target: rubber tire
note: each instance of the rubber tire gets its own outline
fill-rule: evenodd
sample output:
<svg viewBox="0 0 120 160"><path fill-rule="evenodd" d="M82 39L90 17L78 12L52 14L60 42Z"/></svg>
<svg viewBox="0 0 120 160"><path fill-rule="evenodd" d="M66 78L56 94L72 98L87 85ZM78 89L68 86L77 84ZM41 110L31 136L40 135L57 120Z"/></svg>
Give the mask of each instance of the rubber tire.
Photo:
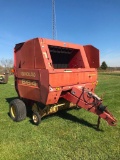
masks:
<svg viewBox="0 0 120 160"><path fill-rule="evenodd" d="M33 112L32 118L33 124L38 125L41 123L41 117L39 113L37 112ZM37 122L35 122L33 117L36 116L37 118Z"/></svg>
<svg viewBox="0 0 120 160"><path fill-rule="evenodd" d="M9 113L12 120L18 122L24 120L26 117L26 113L27 115L26 111L26 107L25 104L22 100L18 99L15 99L11 101L9 107ZM14 117L12 113L11 114L12 107L14 107L15 113Z"/></svg>

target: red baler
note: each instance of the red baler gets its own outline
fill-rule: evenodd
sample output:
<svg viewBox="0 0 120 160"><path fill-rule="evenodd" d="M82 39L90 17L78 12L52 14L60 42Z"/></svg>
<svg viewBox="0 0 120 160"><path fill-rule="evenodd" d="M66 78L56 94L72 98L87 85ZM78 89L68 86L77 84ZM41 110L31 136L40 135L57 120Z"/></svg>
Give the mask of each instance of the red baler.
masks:
<svg viewBox="0 0 120 160"><path fill-rule="evenodd" d="M97 69L99 66L99 50L91 45L87 45L85 46L69 43L41 38L36 38L25 42L17 44L14 49L14 65L15 87L20 99L13 100L10 104L10 114L11 118L15 121L19 121L23 120L26 116L26 106L32 106L33 115L32 117L34 124L39 124L43 116L56 112L59 110L76 106L85 109L98 115L98 127L99 125L99 119L102 118L107 121L109 125L115 125L116 120L103 104L101 99L93 92L97 83Z"/></svg>

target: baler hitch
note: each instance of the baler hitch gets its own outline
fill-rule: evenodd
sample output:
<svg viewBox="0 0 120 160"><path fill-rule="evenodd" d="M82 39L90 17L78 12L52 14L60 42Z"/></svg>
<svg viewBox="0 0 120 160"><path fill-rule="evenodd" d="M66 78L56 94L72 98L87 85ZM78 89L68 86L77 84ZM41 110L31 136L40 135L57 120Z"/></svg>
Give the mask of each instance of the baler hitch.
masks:
<svg viewBox="0 0 120 160"><path fill-rule="evenodd" d="M98 115L97 128L98 129L99 129L100 121L101 117L102 118L107 121L109 125L114 126L116 125L116 120L113 116L107 109L107 107L102 104L102 100L98 96L87 89L81 86L76 86L78 87L73 87L71 91L72 92L66 92L68 93L64 95L64 98L71 102L72 102L78 106L78 107L83 108Z"/></svg>
<svg viewBox="0 0 120 160"><path fill-rule="evenodd" d="M105 120L107 121L109 125L114 126L115 126L117 121L116 120L111 113L107 110L107 106L103 106L102 103L98 108L101 112L105 112L113 118L115 120L111 121L112 122ZM98 131L99 130L100 122L101 118L102 117L98 116L97 127ZM107 116L106 117L107 119Z"/></svg>

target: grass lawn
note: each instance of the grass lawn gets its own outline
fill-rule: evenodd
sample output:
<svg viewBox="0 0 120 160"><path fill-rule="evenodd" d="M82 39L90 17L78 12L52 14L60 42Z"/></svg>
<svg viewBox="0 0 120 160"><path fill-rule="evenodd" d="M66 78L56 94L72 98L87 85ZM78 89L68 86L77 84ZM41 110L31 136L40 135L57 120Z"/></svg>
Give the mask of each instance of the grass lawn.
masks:
<svg viewBox="0 0 120 160"><path fill-rule="evenodd" d="M98 78L99 82L96 90L96 94L103 97L104 104L108 106L108 108L116 118L118 121L117 126L114 127L108 126L105 120L101 120L100 131L96 131L94 124L96 124L97 116L82 109L78 110L75 109L67 111L63 111L43 119L41 124L38 126L33 125L30 121L30 119L28 116L23 122L13 122L8 115L9 107L9 100L17 96L14 87L13 77L11 76L9 80L8 84L0 84L0 146L0 160L120 160L120 74L105 74L100 73Z"/></svg>

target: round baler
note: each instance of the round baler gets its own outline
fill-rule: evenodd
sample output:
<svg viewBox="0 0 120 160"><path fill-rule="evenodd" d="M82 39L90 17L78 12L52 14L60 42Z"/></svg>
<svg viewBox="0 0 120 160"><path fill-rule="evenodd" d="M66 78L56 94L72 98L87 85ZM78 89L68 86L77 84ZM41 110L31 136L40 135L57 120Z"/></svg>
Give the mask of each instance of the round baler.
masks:
<svg viewBox="0 0 120 160"><path fill-rule="evenodd" d="M41 122L41 118L45 116L63 109L74 107L78 107L83 108L98 115L98 126L99 128L100 117L107 121L109 125L115 125L116 120L103 104L101 99L94 92L95 88L97 84L97 69L99 66L99 50L91 45L82 46L82 45L75 44L53 40L46 39L42 38L36 38L25 42L17 44L14 49L14 67L15 87L18 94L19 98L14 100L10 103L10 114L11 118L15 121L20 121L26 118L27 109L31 107L32 113L33 111L32 118L33 122L37 125Z"/></svg>

